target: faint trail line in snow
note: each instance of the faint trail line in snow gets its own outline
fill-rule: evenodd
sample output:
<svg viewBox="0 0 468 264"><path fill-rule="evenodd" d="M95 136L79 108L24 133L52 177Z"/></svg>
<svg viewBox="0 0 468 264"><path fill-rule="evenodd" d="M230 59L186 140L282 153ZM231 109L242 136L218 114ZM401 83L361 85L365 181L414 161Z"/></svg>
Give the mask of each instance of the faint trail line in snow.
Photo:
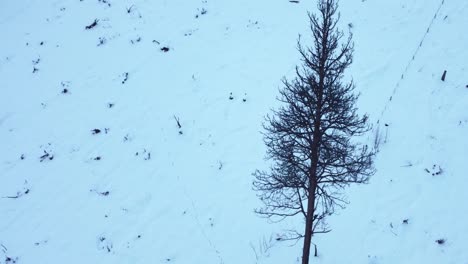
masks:
<svg viewBox="0 0 468 264"><path fill-rule="evenodd" d="M425 40L431 29L435 20L438 16L442 7L446 0L442 0L434 14L423 36L420 41L418 46L413 53L411 58L408 62L403 72L400 77L400 78L395 85L395 86L388 101L381 112L379 117L377 121L377 127L378 125L380 120L388 109L389 106L396 92L408 71L412 63L415 59L419 51L423 45Z"/></svg>
<svg viewBox="0 0 468 264"><path fill-rule="evenodd" d="M220 261L220 264L224 264L224 261L219 251L211 240L206 233L200 221L198 216L198 212L196 208L196 206L193 200L186 190L185 185L182 184L183 190L186 197L190 200L192 208L194 212L194 217L197 224L201 232L205 239L216 254Z"/></svg>

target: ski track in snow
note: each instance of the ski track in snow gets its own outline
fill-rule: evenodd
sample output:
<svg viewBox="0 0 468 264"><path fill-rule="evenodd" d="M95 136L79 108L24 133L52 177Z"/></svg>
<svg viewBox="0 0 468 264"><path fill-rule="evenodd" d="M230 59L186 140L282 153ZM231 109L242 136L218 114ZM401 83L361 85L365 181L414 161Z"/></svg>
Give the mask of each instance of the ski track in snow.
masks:
<svg viewBox="0 0 468 264"><path fill-rule="evenodd" d="M412 63L416 58L417 55L419 51L422 47L424 43L424 41L429 33L432 26L434 22L438 16L440 11L442 7L446 0L442 0L429 24L418 46L415 51L412 55L411 59L408 62L403 72L402 73L400 78L395 85L395 86L388 101L385 105L380 114L379 119L377 122L377 126L379 124L379 120L383 117L391 102L401 84L401 83L404 79L404 77L407 73Z"/></svg>

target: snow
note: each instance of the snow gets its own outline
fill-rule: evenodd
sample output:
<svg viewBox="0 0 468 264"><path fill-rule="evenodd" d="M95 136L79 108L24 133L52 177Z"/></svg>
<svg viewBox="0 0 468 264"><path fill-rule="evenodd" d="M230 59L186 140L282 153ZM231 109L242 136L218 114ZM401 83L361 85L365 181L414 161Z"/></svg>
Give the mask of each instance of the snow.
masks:
<svg viewBox="0 0 468 264"><path fill-rule="evenodd" d="M293 263L300 261L302 243L276 241L289 229L303 230L301 219L289 219L279 223L271 223L252 212L260 204L251 187L253 170L267 167L264 159L265 149L260 131L263 118L278 103L275 98L283 76L292 77L299 60L296 43L299 33L305 43L308 39L307 11L314 11L314 1L301 1L297 4L286 1L165 1L65 0L48 1L5 1L0 9L0 197L20 196L16 198L0 198L0 263L7 263L7 257L26 263ZM377 1L341 0L342 30L351 22L356 46L354 62L349 71L361 96L359 103L360 111L369 113L384 138L376 162L377 172L368 185L350 187L348 194L349 206L328 219L332 232L312 238L318 246L319 257L310 259L314 263L468 263L468 254L464 237L468 232L468 207L465 193L468 150L468 82L466 70L468 35L462 33L468 22L468 1L412 0ZM95 28L85 30L96 18L99 22ZM40 162L45 151L54 157ZM448 72L445 83L439 80L444 70ZM436 239L446 239L443 245L436 244ZM100 129L101 133L93 135L92 129Z"/></svg>

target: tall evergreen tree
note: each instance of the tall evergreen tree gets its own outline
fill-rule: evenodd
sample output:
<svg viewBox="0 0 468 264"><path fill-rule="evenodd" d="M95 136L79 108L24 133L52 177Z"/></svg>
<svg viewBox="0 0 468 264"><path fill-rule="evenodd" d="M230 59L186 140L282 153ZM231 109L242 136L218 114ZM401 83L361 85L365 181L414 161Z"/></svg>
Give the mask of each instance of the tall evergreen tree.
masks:
<svg viewBox="0 0 468 264"><path fill-rule="evenodd" d="M291 81L284 79L278 100L284 104L267 117L264 126L264 141L267 147L267 158L273 163L269 171L256 171L253 185L264 205L257 213L272 218L281 218L300 215L305 218L305 228L303 233L298 232L288 239L304 239L302 263L309 264L310 248L313 234L330 232L325 220L326 216L333 214L336 207L343 208L347 202L343 194L343 189L351 183L365 183L374 172L373 161L375 151L360 143L357 139L370 130L367 115L359 116L355 105L358 97L354 92L354 83L344 81L344 72L352 62L353 50L352 33L345 39L345 34L336 27L339 20L338 7L338 0L318 0L318 14L309 14L313 45L304 48L298 40L298 49L302 58L302 65L296 68L296 77Z"/></svg>

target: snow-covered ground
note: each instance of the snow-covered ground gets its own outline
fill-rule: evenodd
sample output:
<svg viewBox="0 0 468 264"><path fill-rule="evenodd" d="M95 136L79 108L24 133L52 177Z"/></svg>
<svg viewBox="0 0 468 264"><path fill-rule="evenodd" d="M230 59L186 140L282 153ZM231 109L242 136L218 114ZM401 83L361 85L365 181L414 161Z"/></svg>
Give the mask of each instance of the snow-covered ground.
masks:
<svg viewBox="0 0 468 264"><path fill-rule="evenodd" d="M295 48L299 33L305 45L309 39L307 12L316 8L313 0L296 2L283 1L81 0L23 1L2 1L0 10L0 263L191 263L295 263L299 261L302 243L276 241L290 228L303 229L299 218L273 224L253 213L253 209L260 205L251 187L253 170L266 167L261 132L262 117L273 107L282 76L292 77L300 58ZM333 232L314 237L320 257L310 259L314 263L363 263L384 264L407 263L468 263L468 253L465 238L468 233L468 174L468 36L465 32L468 25L468 2L461 0L341 0L342 29L352 28L356 48L354 63L348 72L354 79L361 95L359 109L370 114L382 136L382 145L376 161L377 172L368 185L349 188L349 206L328 219ZM444 69L448 72L444 83L440 79Z"/></svg>

